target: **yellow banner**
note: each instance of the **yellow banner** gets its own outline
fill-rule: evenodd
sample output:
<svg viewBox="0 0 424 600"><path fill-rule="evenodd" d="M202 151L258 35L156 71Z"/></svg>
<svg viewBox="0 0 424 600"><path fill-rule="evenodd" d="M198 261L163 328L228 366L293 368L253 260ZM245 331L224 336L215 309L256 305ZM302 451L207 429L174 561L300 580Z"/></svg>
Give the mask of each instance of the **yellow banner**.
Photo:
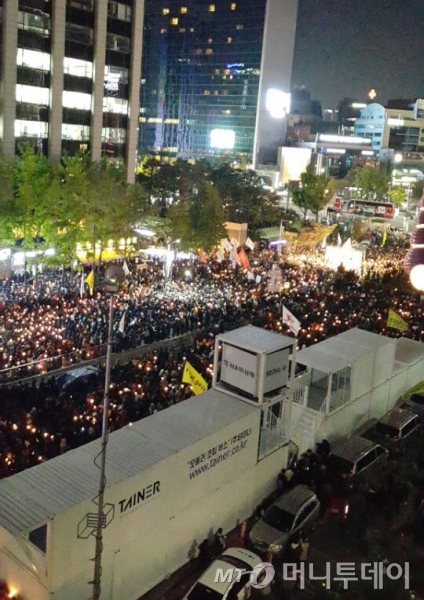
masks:
<svg viewBox="0 0 424 600"><path fill-rule="evenodd" d="M184 367L182 382L190 384L192 388L195 395L197 395L207 391L208 387L207 383L205 380L187 360Z"/></svg>
<svg viewBox="0 0 424 600"><path fill-rule="evenodd" d="M408 330L408 323L398 315L395 311L391 310L389 310L388 320L387 322L387 326L402 331L402 332Z"/></svg>

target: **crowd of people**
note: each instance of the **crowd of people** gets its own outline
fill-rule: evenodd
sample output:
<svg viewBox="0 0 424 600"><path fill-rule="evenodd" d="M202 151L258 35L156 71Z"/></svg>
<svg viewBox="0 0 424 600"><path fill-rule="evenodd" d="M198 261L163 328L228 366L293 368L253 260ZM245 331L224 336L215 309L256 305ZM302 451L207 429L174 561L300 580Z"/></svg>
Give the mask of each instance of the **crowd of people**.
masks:
<svg viewBox="0 0 424 600"><path fill-rule="evenodd" d="M305 347L355 326L374 332L392 336L404 335L424 342L424 312L417 295L401 288L402 260L406 250L394 240L383 247L371 244L367 259L367 271L360 273L328 270L319 251L287 251L278 258L280 277L279 290L269 288L269 275L276 258L273 251L250 252L248 269L211 258L206 264L196 260L174 261L170 279L164 279L162 264L152 261L142 270L129 261L131 271L124 289L114 297L114 352L140 346L140 357L113 369L112 378L110 428L114 430L180 401L192 394L190 387L180 381L186 358L207 380L211 381L214 335L227 329L247 322L290 335L281 313L283 304L299 319L298 347ZM97 358L101 364L107 338L108 298L95 288L95 295L81 297L79 291L80 275L47 273L25 292L22 282L3 281L0 290L0 382L3 388L0 406L0 477L14 473L100 436L104 374L101 368L89 386L61 388L57 377L48 375L49 370ZM196 334L197 341L179 349L143 350L143 344L187 334ZM389 308L408 322L408 331L403 332L386 327ZM38 373L45 374L44 379L26 383L13 380Z"/></svg>

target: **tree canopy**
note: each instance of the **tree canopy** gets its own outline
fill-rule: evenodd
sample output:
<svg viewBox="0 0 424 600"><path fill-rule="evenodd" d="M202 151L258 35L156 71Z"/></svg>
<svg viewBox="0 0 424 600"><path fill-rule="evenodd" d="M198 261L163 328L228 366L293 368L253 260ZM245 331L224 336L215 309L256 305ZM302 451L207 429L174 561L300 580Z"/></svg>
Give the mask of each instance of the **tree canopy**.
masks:
<svg viewBox="0 0 424 600"><path fill-rule="evenodd" d="M390 175L381 171L379 168L370 166L371 167L362 167L357 169L354 174L354 183L355 187L359 188L361 198L371 199L371 200L379 198L389 193L389 187Z"/></svg>
<svg viewBox="0 0 424 600"><path fill-rule="evenodd" d="M180 248L196 252L201 247L207 252L225 236L224 222L247 222L251 231L280 222L281 212L276 195L264 189L255 171L235 169L229 164L212 165L204 160L193 163L179 159L173 164L158 162L155 157L146 157L139 170L137 184L127 185L123 165L104 159L98 162L92 162L88 153L63 157L59 165L52 162L29 145L25 145L17 159L8 163L0 161L0 233L2 244L14 244L19 238L26 249L56 247L56 262L67 265L73 262L78 242L87 245L89 259L94 261L96 247L104 250L109 240L132 239L138 227L153 229L157 241L169 243L178 239Z"/></svg>
<svg viewBox="0 0 424 600"><path fill-rule="evenodd" d="M323 174L317 175L313 174L310 169L303 173L302 172L299 188L293 191L292 199L294 204L303 211L303 218L306 221L308 211L313 212L316 216L319 211L323 209L329 201L329 188L330 178Z"/></svg>

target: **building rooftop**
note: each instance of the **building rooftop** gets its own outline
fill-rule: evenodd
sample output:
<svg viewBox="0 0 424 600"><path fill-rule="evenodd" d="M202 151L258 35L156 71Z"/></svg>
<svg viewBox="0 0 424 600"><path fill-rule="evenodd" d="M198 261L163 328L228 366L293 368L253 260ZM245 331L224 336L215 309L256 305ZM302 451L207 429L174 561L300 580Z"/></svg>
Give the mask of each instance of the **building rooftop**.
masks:
<svg viewBox="0 0 424 600"><path fill-rule="evenodd" d="M359 329L360 328L354 328L341 334L337 335L315 345L300 351L297 354L297 363L308 366L327 373L336 372L347 366L351 366L359 357L370 353L374 353L377 348L387 345L395 343L395 340Z"/></svg>
<svg viewBox="0 0 424 600"><path fill-rule="evenodd" d="M268 330L250 325L249 325L218 336L220 340L227 342L258 353L271 353L281 349L293 346L294 339Z"/></svg>
<svg viewBox="0 0 424 600"><path fill-rule="evenodd" d="M111 434L107 448L106 485L109 488L139 473L255 411L259 412L257 408L215 389L211 389L203 394L190 398L179 404L157 413ZM45 523L56 515L64 512L79 503L94 497L98 494L99 471L93 462L101 450L99 439L56 458L0 481L0 526L15 535L21 532L29 532Z"/></svg>
<svg viewBox="0 0 424 600"><path fill-rule="evenodd" d="M413 340L403 337L397 339L395 359L397 362L409 365L411 365L424 359L424 344L421 342ZM423 380L424 378L424 372L423 374Z"/></svg>

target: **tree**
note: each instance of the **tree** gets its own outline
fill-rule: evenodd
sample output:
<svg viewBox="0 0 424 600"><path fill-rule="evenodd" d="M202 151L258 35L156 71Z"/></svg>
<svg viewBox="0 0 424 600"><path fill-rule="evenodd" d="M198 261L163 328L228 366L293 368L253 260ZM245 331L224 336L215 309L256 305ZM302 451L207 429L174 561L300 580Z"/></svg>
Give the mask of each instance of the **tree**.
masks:
<svg viewBox="0 0 424 600"><path fill-rule="evenodd" d="M13 175L14 191L14 198L11 213L11 223L16 239L21 239L25 255L24 264L24 286L26 292L26 282L27 250L43 250L49 243L50 222L52 211L50 190L54 179L52 164L45 156L36 152L33 147L28 144L21 148L21 155L16 164Z"/></svg>
<svg viewBox="0 0 424 600"><path fill-rule="evenodd" d="M230 164L222 164L211 171L211 179L219 192L226 215L226 221L242 223L247 222L253 231L257 228L278 223L281 217L278 197L272 192L264 188L260 179L254 171L249 169L242 171L235 169Z"/></svg>
<svg viewBox="0 0 424 600"><path fill-rule="evenodd" d="M126 238L133 235L132 228L134 215L132 214L134 197L128 191L128 187L126 183L125 172L121 165L103 159L91 165L88 172L88 182L85 212L82 227L82 234L84 241L92 244L93 261L95 254L95 245L99 246L99 263L101 260L102 253L109 240L116 240L120 238Z"/></svg>
<svg viewBox="0 0 424 600"><path fill-rule="evenodd" d="M418 201L423 197L424 193L424 180L418 180L413 184L412 189L412 200L417 201Z"/></svg>
<svg viewBox="0 0 424 600"><path fill-rule="evenodd" d="M172 239L180 239L180 249L196 252L201 248L208 252L226 235L223 224L224 216L221 199L218 192L210 182L201 182L198 190L189 197L182 200L169 209L169 217L172 224Z"/></svg>
<svg viewBox="0 0 424 600"><path fill-rule="evenodd" d="M293 191L292 198L294 204L303 211L303 219L306 221L308 211L314 212L317 217L319 211L323 209L329 201L328 194L328 190L329 178L324 175L316 175L311 172L311 169L301 174L301 179L299 189Z"/></svg>
<svg viewBox="0 0 424 600"><path fill-rule="evenodd" d="M15 240L14 229L14 216L13 212L14 208L14 188L13 183L15 164L14 162L7 161L3 162L0 162L0 239L3 246L13 244Z"/></svg>
<svg viewBox="0 0 424 600"><path fill-rule="evenodd" d="M49 191L51 198L51 215L47 226L49 231L48 236L56 250L56 262L65 265L70 265L75 257L77 243L82 241L84 219L86 214L89 183L88 174L91 164L88 154L78 154L71 157L64 156L60 164L56 166L55 177Z"/></svg>
<svg viewBox="0 0 424 600"><path fill-rule="evenodd" d="M23 238L23 247L27 249L33 249L40 244L41 240L46 238L52 209L49 191L54 180L52 165L44 155L36 153L32 146L27 145L22 148L20 157L14 170L14 199L13 214L15 234L17 238Z"/></svg>
<svg viewBox="0 0 424 600"><path fill-rule="evenodd" d="M361 198L375 199L388 193L389 189L389 176L375 167L363 167L356 170L354 178L355 186L361 190Z"/></svg>
<svg viewBox="0 0 424 600"><path fill-rule="evenodd" d="M405 202L406 198L406 194L405 189L401 186L396 186L392 188L391 188L388 194L388 195L390 199L396 206L400 206Z"/></svg>

